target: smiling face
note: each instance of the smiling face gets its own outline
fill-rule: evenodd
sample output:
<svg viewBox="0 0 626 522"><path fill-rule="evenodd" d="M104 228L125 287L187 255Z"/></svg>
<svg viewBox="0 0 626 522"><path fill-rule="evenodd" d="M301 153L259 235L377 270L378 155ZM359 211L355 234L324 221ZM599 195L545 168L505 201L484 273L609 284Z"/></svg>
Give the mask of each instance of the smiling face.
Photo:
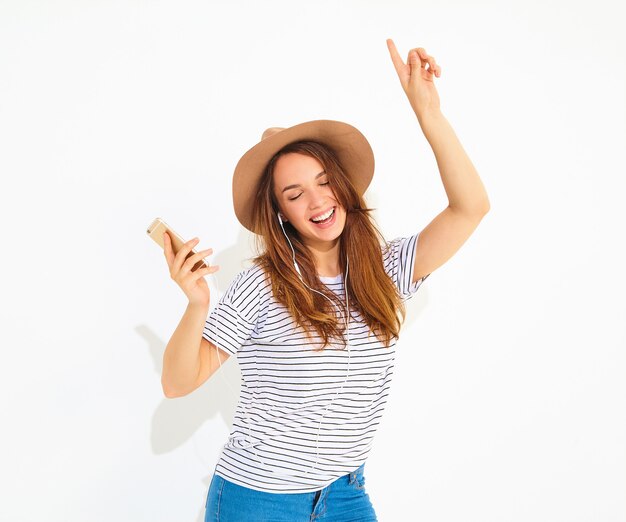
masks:
<svg viewBox="0 0 626 522"><path fill-rule="evenodd" d="M322 164L315 158L304 154L294 153L287 153L277 160L274 170L274 194L278 203L284 222L288 221L298 231L303 242L309 246L319 250L326 250L335 246L344 228L346 217L345 210L335 197L329 183L329 176L325 173ZM315 223L312 218L328 218L320 223Z"/></svg>

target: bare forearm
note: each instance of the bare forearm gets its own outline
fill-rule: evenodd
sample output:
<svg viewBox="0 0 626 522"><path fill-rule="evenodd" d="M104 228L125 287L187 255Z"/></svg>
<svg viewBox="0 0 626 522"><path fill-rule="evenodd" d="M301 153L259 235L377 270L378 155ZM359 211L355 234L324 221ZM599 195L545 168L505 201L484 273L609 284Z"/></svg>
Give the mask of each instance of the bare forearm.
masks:
<svg viewBox="0 0 626 522"><path fill-rule="evenodd" d="M478 214L489 211L490 205L485 188L477 172L450 124L440 111L433 111L423 114L417 114L420 125L425 136L432 148L436 159L441 177L449 202L449 206L457 210L471 214Z"/></svg>
<svg viewBox="0 0 626 522"><path fill-rule="evenodd" d="M162 385L165 396L172 397L185 393L195 382L199 373L200 365L199 351L202 338L202 334L209 308L208 306L188 304L182 318L168 343L163 358Z"/></svg>

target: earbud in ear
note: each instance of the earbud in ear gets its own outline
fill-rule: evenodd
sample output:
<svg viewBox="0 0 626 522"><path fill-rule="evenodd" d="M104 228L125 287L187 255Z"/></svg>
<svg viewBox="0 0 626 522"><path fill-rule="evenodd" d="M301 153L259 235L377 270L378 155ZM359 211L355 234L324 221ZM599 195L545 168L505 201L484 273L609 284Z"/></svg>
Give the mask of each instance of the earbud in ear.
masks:
<svg viewBox="0 0 626 522"><path fill-rule="evenodd" d="M282 220L282 218L280 212L277 214L279 222L282 226L283 221Z"/></svg>

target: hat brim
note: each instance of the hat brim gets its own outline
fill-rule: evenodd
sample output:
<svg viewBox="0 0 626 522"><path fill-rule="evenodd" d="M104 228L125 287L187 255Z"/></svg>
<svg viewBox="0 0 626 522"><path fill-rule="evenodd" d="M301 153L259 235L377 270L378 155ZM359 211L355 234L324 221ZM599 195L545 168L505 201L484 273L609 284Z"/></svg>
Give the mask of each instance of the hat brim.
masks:
<svg viewBox="0 0 626 522"><path fill-rule="evenodd" d="M269 160L283 147L293 142L308 139L321 142L329 146L336 154L340 163L360 195L364 194L373 177L374 169L374 156L371 146L363 134L353 126L344 122L333 120L313 120L286 128L262 140L246 152L237 163L233 176L232 185L233 203L236 216L243 226L254 233L260 233L252 229L254 207L258 193L258 186Z"/></svg>

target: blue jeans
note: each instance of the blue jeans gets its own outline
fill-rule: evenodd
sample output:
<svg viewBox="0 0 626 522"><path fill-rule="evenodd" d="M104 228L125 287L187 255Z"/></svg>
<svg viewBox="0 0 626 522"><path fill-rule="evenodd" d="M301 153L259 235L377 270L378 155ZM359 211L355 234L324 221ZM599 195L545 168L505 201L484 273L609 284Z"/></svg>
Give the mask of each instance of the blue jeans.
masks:
<svg viewBox="0 0 626 522"><path fill-rule="evenodd" d="M208 491L205 508L205 522L315 522L319 521L332 522L376 522L377 518L369 497L365 490L364 463L359 468L337 479L323 489L308 493L291 493L287 494L262 492L235 484L219 476L214 474Z"/></svg>

